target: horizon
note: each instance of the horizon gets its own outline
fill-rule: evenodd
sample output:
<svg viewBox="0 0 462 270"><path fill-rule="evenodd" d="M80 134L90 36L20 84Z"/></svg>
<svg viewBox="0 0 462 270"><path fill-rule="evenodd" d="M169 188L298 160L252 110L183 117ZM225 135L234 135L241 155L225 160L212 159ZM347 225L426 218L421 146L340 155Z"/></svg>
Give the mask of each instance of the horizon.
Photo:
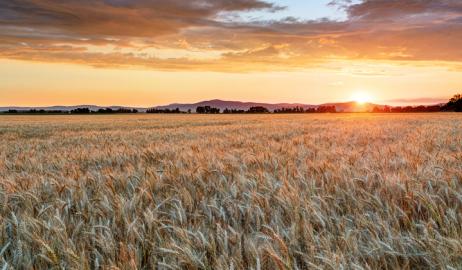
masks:
<svg viewBox="0 0 462 270"><path fill-rule="evenodd" d="M434 99L429 100L425 99L417 99L423 101L419 103L412 103L412 100L407 102L395 102L395 104L389 103L385 103L369 101L365 102L360 102L356 100L337 101L333 101L322 103L314 103L292 102L266 102L258 101L232 100L228 100L216 98L204 100L200 100L191 102L176 102L165 104L156 104L147 106L115 104L100 104L96 103L86 104L71 104L65 105L61 104L43 105L28 105L24 106L18 105L5 105L7 106L0 105L0 108L40 108L63 107L86 107L92 106L105 108L113 107L134 108L145 109L150 108L171 106L178 105L192 105L200 103L211 102L220 102L243 103L252 103L274 105L280 105L284 104L289 105L320 106L328 104L339 104L358 103L362 103L370 105L387 106L393 107L416 106L428 106L445 104L450 98L449 96L448 98Z"/></svg>
<svg viewBox="0 0 462 270"><path fill-rule="evenodd" d="M355 100L366 100L377 104L402 105L435 104L462 90L462 3L454 0L417 1L337 0L300 1L292 0L233 0L229 1L109 0L95 2L67 0L51 5L45 0L20 1L14 0L0 4L0 106L39 107L78 104L94 104L145 107L178 102L189 103L217 98L225 100L245 100L250 102L319 104Z"/></svg>

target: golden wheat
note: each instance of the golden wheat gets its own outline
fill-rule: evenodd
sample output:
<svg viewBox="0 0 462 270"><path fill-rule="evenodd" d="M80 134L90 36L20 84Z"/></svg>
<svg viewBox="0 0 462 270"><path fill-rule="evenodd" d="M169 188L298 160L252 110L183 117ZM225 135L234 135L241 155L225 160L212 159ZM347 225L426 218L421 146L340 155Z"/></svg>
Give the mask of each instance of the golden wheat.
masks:
<svg viewBox="0 0 462 270"><path fill-rule="evenodd" d="M455 114L413 114L399 115L339 114L335 115L235 115L201 116L197 115L69 116L0 116L0 269L321 269L462 269L462 116Z"/></svg>

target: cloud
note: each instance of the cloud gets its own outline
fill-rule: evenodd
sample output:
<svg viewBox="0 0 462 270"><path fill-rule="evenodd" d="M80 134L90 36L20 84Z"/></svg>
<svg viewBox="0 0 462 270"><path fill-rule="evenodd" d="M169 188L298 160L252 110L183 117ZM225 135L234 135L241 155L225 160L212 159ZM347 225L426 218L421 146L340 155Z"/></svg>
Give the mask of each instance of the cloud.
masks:
<svg viewBox="0 0 462 270"><path fill-rule="evenodd" d="M52 30L76 37L90 38L97 36L150 37L177 32L183 28L197 26L212 26L218 24L213 18L221 12L240 11L246 11L264 9L275 11L281 8L273 4L257 0L64 0L60 1L42 0L10 0L0 2L0 13L2 26L12 26L52 31Z"/></svg>
<svg viewBox="0 0 462 270"><path fill-rule="evenodd" d="M346 7L350 17L361 18L371 20L382 20L392 18L396 19L410 16L432 14L458 13L462 12L462 3L458 0L408 0L404 1L400 0L366 0L359 4L350 5Z"/></svg>
<svg viewBox="0 0 462 270"><path fill-rule="evenodd" d="M7 58L51 62L67 62L99 66L129 67L138 66L156 69L192 69L225 71L306 68L317 66L323 62L342 60L383 60L401 62L423 61L450 62L460 66L462 59L462 3L458 0L365 0L358 3L347 0L332 1L330 5L345 10L349 17L343 21L326 20L304 21L294 18L272 21L259 21L225 20L226 14L253 11L277 12L284 8L270 1L256 0L66 0L59 1L45 0L10 0L0 2L0 58ZM164 56L172 51L178 52L178 56ZM203 59L189 55L202 55Z"/></svg>

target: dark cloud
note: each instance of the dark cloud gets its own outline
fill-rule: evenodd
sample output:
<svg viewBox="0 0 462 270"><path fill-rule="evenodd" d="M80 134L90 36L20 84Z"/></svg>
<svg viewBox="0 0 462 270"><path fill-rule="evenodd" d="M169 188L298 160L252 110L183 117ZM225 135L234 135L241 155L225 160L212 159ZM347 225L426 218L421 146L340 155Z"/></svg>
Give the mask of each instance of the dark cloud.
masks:
<svg viewBox="0 0 462 270"><path fill-rule="evenodd" d="M263 9L274 11L280 8L276 5L258 0L118 0L63 0L59 1L45 0L9 0L0 2L0 25L33 28L41 31L50 30L58 30L62 33L91 38L95 36L117 36L150 37L176 32L186 27L201 26L213 26L218 24L213 18L221 12L238 11L245 11Z"/></svg>
<svg viewBox="0 0 462 270"><path fill-rule="evenodd" d="M376 20L395 18L395 19L404 16L413 16L421 14L444 13L458 13L462 12L462 2L458 0L380 0L366 0L361 3L348 6L346 8L350 16Z"/></svg>
<svg viewBox="0 0 462 270"><path fill-rule="evenodd" d="M179 69L188 68L210 70L233 70L232 65L238 65L241 69L296 68L310 67L315 63L337 59L354 59L408 61L433 61L462 62L462 0L365 0L356 4L348 0L335 0L330 5L347 11L348 17L345 21L320 20L307 21L291 18L275 21L242 21L222 20L223 14L259 10L275 12L283 8L269 1L257 0L66 0L59 1L47 0L9 0L0 2L0 57L41 61L70 62L101 66L142 66L159 69ZM211 52L222 55L216 58L198 59L187 56L167 57L142 52L150 49L187 51L197 54ZM89 46L98 46L104 48L96 52Z"/></svg>

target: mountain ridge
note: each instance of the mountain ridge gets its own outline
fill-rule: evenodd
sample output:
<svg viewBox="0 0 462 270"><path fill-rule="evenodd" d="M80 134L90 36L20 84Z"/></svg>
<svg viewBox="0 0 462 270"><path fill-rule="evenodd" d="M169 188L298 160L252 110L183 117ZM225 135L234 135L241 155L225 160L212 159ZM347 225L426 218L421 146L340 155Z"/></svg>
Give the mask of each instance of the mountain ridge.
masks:
<svg viewBox="0 0 462 270"><path fill-rule="evenodd" d="M303 107L305 109L311 108L315 108L318 106L316 105L297 103L273 103L253 102L233 101L229 101L218 99L214 99L210 100L201 101L196 103L174 103L166 105L159 106L153 107L156 109L174 109L178 108L183 111L186 111L190 109L193 111L200 106L209 106L221 109L221 110L228 109L248 110L249 108L254 107L260 106L265 107L271 111L275 109L299 107Z"/></svg>
<svg viewBox="0 0 462 270"><path fill-rule="evenodd" d="M173 103L166 105L154 106L150 108L157 109L169 109L173 110L178 108L182 111L186 111L190 110L195 113L196 108L202 106L208 106L221 109L222 111L225 109L248 110L252 107L257 107L259 106L264 107L271 111L278 109L300 107L306 110L306 109L317 108L323 106L335 106L338 112L356 112L371 111L376 107L382 109L387 106L392 107L397 107L395 106L384 105L372 103L358 103L354 101L325 103L316 105L312 104L296 103L272 103L256 102L234 101L230 101L218 99L212 99L197 102L195 103ZM35 109L36 110L49 110L70 111L79 108L87 108L96 111L100 109L110 108L116 110L121 108L136 109L140 112L146 112L147 108L140 107L120 106L77 105L67 106L55 105L57 106L50 106L36 107L30 106L26 107L16 106L12 106L0 107L0 112L4 112L10 110L15 110L22 111Z"/></svg>
<svg viewBox="0 0 462 270"><path fill-rule="evenodd" d="M312 104L296 103L271 103L253 102L233 101L229 101L217 99L213 99L211 100L202 101L195 103L174 103L166 105L159 106L153 107L156 109L174 109L178 108L182 111L186 111L190 109L193 111L200 106L208 106L218 108L222 110L226 109L230 109L247 110L251 107L255 107L260 106L264 107L271 111L273 111L277 109L301 107L306 110L306 109L317 108L323 106L335 106L339 112L349 112L368 111L372 111L375 106L381 109L389 105L384 105L369 103L360 104L354 101L345 102L341 102L325 103L316 105Z"/></svg>

